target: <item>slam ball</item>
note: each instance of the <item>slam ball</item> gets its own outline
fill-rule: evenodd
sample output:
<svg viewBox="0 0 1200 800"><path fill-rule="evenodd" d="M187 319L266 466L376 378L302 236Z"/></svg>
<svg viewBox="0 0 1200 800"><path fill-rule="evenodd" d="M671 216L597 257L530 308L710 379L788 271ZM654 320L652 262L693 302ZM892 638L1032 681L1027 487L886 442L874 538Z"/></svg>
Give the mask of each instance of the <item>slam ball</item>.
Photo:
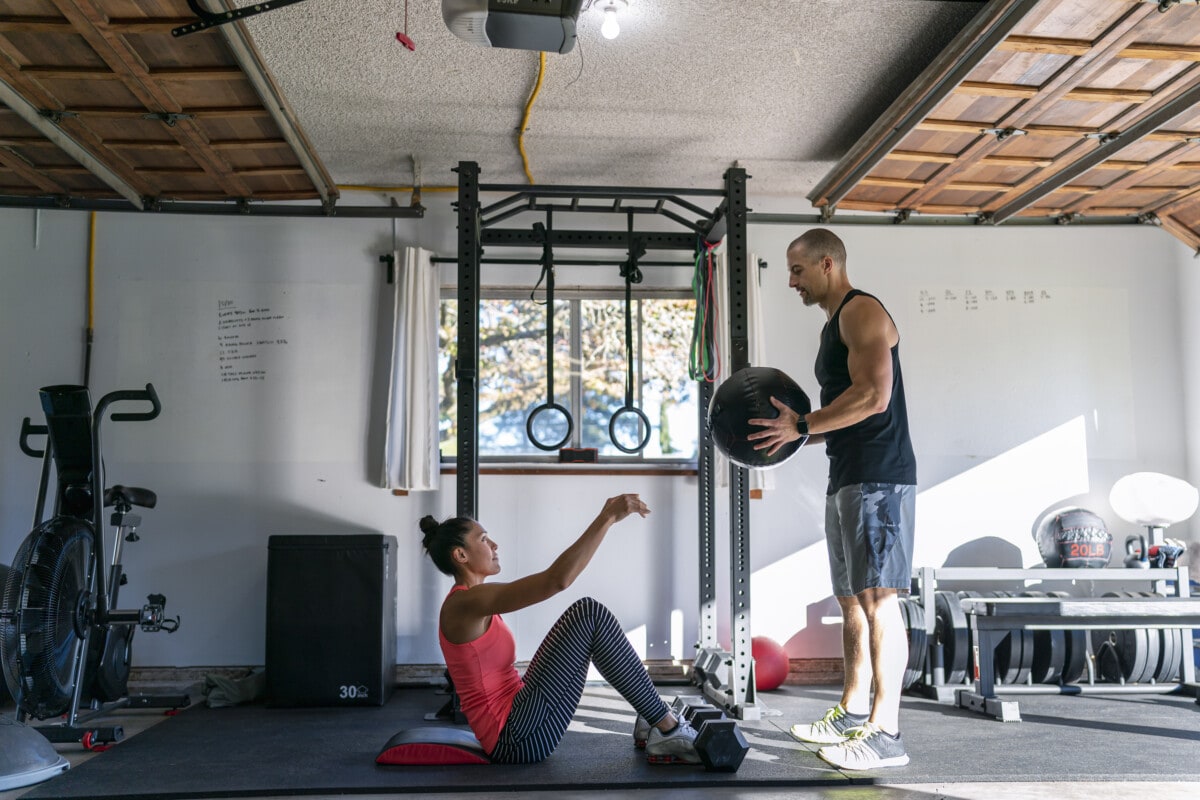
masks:
<svg viewBox="0 0 1200 800"><path fill-rule="evenodd" d="M760 636L752 637L752 654L755 664L755 686L758 691L769 691L777 688L784 683L789 671L789 659L783 647L772 639Z"/></svg>
<svg viewBox="0 0 1200 800"><path fill-rule="evenodd" d="M779 412L771 402L771 397L775 397L802 416L811 411L811 404L805 392L785 373L775 368L751 366L735 372L718 387L710 403L707 416L708 429L718 450L733 462L747 468L768 468L778 466L795 454L803 443L800 439L787 443L772 456L767 455L767 450L754 450L756 442L748 441L747 436L764 429L749 424L748 420L758 418L776 418Z"/></svg>

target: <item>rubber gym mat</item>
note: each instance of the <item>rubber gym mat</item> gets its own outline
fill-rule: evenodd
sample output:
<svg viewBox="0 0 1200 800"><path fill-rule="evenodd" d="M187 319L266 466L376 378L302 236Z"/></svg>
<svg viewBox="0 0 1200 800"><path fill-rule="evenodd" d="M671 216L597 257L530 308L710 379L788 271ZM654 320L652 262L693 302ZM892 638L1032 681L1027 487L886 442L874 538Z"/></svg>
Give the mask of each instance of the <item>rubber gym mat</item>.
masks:
<svg viewBox="0 0 1200 800"><path fill-rule="evenodd" d="M1089 697L1031 696L1021 698L1022 723L1002 723L928 700L906 696L902 712L905 739L912 761L908 766L872 772L840 772L817 758L815 746L798 744L785 733L793 722L817 718L838 696L831 687L789 687L759 696L761 704L781 714L741 724L752 749L737 773L709 773L701 767L649 765L631 743L632 711L609 687L588 687L580 709L557 751L543 764L518 766L382 767L373 762L378 751L395 731L418 724L445 699L429 688L401 690L382 708L268 709L258 705L214 710L200 705L152 727L24 795L28 798L206 798L281 795L427 792L433 790L470 792L712 787L801 787L880 783L950 783L958 781L1059 781L1195 780L1194 758L1200 739L1200 709L1191 698L1155 696ZM695 692L691 687L659 687L664 697Z"/></svg>

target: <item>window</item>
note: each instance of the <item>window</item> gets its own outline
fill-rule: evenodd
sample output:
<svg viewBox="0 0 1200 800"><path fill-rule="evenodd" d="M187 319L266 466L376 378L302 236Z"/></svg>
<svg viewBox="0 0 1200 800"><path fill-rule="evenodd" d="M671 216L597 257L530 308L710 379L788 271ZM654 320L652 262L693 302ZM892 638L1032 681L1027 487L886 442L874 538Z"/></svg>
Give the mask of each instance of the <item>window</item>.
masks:
<svg viewBox="0 0 1200 800"><path fill-rule="evenodd" d="M565 447L596 448L604 461L691 461L697 455L697 387L688 376L688 354L695 306L691 296L665 292L637 297L633 304L633 402L650 421L650 436L644 449L634 454L623 452L611 441L609 425L614 413L625 405L627 368L623 292L570 292L558 291L555 300L554 401L569 410L575 426ZM481 458L492 460L557 460L557 453L539 449L528 438L526 426L530 412L547 402L546 307L524 292L484 294L480 307L479 441ZM453 457L457 450L457 385L453 367L457 352L457 299L443 297L440 314L440 438L442 457ZM567 431L563 415L547 412L536 416L534 434L543 444L560 441ZM645 433L635 414L621 414L614 431L620 442L632 450Z"/></svg>

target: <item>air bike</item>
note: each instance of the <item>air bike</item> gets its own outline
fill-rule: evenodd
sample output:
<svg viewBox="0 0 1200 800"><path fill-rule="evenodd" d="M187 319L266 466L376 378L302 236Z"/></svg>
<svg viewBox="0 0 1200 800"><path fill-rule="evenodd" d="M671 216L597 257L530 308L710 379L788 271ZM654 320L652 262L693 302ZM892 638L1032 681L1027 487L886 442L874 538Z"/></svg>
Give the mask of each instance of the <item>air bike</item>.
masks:
<svg viewBox="0 0 1200 800"><path fill-rule="evenodd" d="M18 549L0 598L0 656L4 677L17 705L16 724L62 716L62 721L32 728L53 743L79 743L89 749L101 749L124 738L121 726L89 726L86 721L119 708L183 708L191 702L187 695L127 695L133 634L138 627L147 632L176 631L180 619L165 617L165 596L152 593L142 608L126 610L117 608L119 588L127 582L121 560L123 543L138 541L137 529L142 520L134 508L154 508L157 495L148 489L119 485L105 486L100 430L111 405L133 401L150 402L152 410L110 414L113 422L150 421L159 416L161 404L152 384L141 390L114 391L102 397L93 411L87 387L70 385L52 386L39 390L46 425L35 425L25 417L19 443L23 453L43 460L33 528ZM57 474L52 516L44 520L51 461ZM106 561L103 518L106 508L111 508L112 544L111 561ZM47 444L40 450L32 446L30 438L45 435ZM3 789L5 764L0 758L0 785Z"/></svg>

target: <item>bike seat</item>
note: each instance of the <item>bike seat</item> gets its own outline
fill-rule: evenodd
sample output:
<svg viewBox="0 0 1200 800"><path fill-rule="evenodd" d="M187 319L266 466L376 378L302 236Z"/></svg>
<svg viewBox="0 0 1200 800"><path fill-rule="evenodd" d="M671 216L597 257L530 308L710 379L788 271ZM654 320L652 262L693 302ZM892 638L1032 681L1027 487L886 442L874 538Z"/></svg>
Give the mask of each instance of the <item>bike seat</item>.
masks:
<svg viewBox="0 0 1200 800"><path fill-rule="evenodd" d="M114 506L121 499L125 504L147 508L154 508L157 500L156 494L148 489L115 485L104 491L104 507Z"/></svg>

